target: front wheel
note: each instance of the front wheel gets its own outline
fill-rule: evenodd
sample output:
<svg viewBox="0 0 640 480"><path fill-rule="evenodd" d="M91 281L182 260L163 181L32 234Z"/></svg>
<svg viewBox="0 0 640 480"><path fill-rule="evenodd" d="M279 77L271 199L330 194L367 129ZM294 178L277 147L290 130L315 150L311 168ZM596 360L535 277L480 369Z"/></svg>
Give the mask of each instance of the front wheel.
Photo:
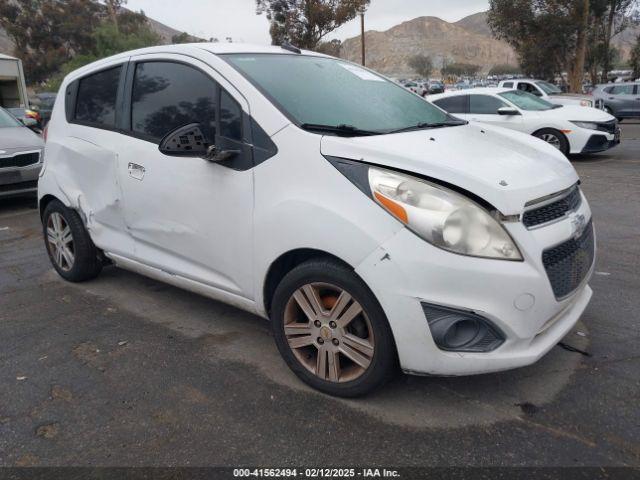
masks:
<svg viewBox="0 0 640 480"><path fill-rule="evenodd" d="M345 397L361 396L381 386L390 378L396 363L396 353L391 331L384 313L373 294L360 278L350 269L336 262L320 259L307 262L293 269L281 282L274 295L272 313L272 327L275 340L281 354L292 371L307 384L330 395Z"/></svg>
<svg viewBox="0 0 640 480"><path fill-rule="evenodd" d="M566 156L568 156L570 152L570 146L568 141L565 135L561 132L557 130L553 129L542 129L534 134L534 136L544 141L562 152Z"/></svg>

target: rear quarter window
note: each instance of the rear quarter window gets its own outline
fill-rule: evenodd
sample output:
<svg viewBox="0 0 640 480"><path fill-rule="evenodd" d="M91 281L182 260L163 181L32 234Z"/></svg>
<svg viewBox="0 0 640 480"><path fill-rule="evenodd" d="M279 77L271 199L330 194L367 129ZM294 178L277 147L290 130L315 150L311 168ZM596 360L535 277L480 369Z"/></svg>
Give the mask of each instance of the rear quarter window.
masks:
<svg viewBox="0 0 640 480"><path fill-rule="evenodd" d="M116 123L116 108L118 89L122 66L119 66L90 75L79 80L75 110L73 119L77 123L85 124L98 127L110 128L114 128Z"/></svg>
<svg viewBox="0 0 640 480"><path fill-rule="evenodd" d="M456 114L464 114L468 112L468 95L462 95L458 96L447 97L432 102L436 105L449 113Z"/></svg>

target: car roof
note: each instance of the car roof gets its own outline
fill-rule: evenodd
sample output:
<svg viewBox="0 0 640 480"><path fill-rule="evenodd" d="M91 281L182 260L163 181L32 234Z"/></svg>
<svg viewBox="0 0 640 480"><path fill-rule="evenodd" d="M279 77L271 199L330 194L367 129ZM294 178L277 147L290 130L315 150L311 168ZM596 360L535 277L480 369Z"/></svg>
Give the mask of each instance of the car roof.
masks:
<svg viewBox="0 0 640 480"><path fill-rule="evenodd" d="M172 45L164 45L144 48L125 52L93 62L70 73L68 78L76 78L99 69L102 65L106 65L114 61L138 55L163 53L166 54L178 54L182 53L189 54L195 48L217 55L240 53L265 54L296 55L301 55L332 58L326 55L311 51L303 50L299 53L288 50L280 46L263 45L243 43L218 43L192 43Z"/></svg>
<svg viewBox="0 0 640 480"><path fill-rule="evenodd" d="M429 100L432 101L444 98L465 95L484 94L495 95L506 92L513 91L515 90L510 88L492 87L484 87L480 88L474 88L458 91L451 91L440 94L433 95L429 96Z"/></svg>

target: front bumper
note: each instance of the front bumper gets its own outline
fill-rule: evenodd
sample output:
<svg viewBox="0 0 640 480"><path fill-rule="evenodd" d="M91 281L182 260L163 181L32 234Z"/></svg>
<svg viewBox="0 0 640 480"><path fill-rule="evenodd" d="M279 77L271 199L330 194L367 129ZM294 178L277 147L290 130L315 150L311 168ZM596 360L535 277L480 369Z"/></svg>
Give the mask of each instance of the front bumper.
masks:
<svg viewBox="0 0 640 480"><path fill-rule="evenodd" d="M399 232L363 262L356 270L376 295L387 315L394 335L402 370L415 374L452 376L477 374L506 370L531 364L537 361L559 342L577 322L589 303L593 291L587 286L592 270L579 288L566 298L557 301L542 261L542 251L570 239L574 233L571 220L566 219L538 229L528 230L521 224L508 224L508 230L519 246L525 258L524 262L515 262L467 257L450 253L432 246L406 229ZM433 339L422 307L423 303L472 311L487 319L504 333L506 339L500 347L490 353L472 353L450 352L439 349ZM587 202L583 201L577 213L592 218Z"/></svg>
<svg viewBox="0 0 640 480"><path fill-rule="evenodd" d="M581 153L585 154L590 153L596 153L605 151L615 147L621 143L620 134L619 129L615 134L607 134L603 133L595 134L591 136L582 150Z"/></svg>
<svg viewBox="0 0 640 480"><path fill-rule="evenodd" d="M42 167L42 162L26 167L13 169L0 168L0 197L5 197L26 194L36 192L39 174Z"/></svg>

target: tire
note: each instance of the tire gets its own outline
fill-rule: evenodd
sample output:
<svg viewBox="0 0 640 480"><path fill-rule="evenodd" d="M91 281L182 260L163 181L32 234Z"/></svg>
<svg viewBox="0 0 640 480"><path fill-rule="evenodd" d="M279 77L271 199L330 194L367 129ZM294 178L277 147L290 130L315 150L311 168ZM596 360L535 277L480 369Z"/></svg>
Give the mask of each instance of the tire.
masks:
<svg viewBox="0 0 640 480"><path fill-rule="evenodd" d="M397 355L392 333L383 310L370 289L352 270L335 261L320 258L310 260L296 267L284 277L274 293L271 316L273 334L280 353L291 370L303 381L314 388L330 395L342 397L355 397L364 395L380 387L391 378L396 369Z"/></svg>
<svg viewBox="0 0 640 480"><path fill-rule="evenodd" d="M90 280L98 276L102 269L102 262L99 257L100 253L92 241L77 212L64 206L59 200L53 200L46 207L43 216L43 232L45 244L49 258L54 268L61 277L70 282L82 282Z"/></svg>
<svg viewBox="0 0 640 480"><path fill-rule="evenodd" d="M532 135L538 138L553 146L562 152L567 157L570 153L570 146L568 141L565 135L561 132L557 130L553 129L542 129Z"/></svg>

